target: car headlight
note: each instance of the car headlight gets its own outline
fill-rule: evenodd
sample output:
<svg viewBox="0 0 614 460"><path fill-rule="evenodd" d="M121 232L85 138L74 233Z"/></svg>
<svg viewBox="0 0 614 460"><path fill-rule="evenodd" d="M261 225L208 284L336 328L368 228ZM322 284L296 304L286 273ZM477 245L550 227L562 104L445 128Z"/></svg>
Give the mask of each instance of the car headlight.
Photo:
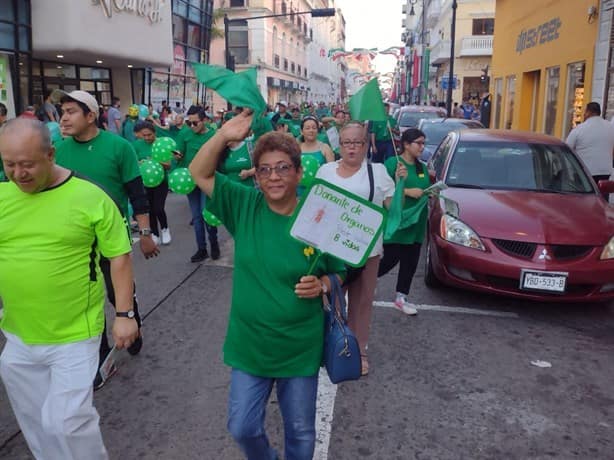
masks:
<svg viewBox="0 0 614 460"><path fill-rule="evenodd" d="M604 260L607 259L614 259L614 235L606 245L605 245L600 257L600 259Z"/></svg>
<svg viewBox="0 0 614 460"><path fill-rule="evenodd" d="M458 219L447 214L444 214L441 220L440 227L440 236L447 241L467 247L484 251L486 250L484 245L477 234L467 225Z"/></svg>

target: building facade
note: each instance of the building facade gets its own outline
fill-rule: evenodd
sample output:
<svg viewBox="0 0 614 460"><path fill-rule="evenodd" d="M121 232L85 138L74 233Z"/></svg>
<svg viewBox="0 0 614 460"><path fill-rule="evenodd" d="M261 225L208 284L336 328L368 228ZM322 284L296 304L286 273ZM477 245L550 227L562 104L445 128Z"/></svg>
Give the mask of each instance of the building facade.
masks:
<svg viewBox="0 0 614 460"><path fill-rule="evenodd" d="M493 102L490 125L495 128L517 129L541 132L563 138L581 121L586 104L593 99L593 70L599 22L590 11L597 8L596 0L534 0L529 7L510 0L497 0L497 25L494 40L494 53L490 83Z"/></svg>
<svg viewBox="0 0 614 460"><path fill-rule="evenodd" d="M19 114L29 105L40 105L45 90L60 89L66 91L78 89L90 92L103 104L110 104L112 95L120 97L124 109L131 103L152 103L157 107L164 99L172 105L186 106L202 100L205 90L195 81L189 61L206 62L213 4L212 0L153 0L149 2L105 0L5 0L0 11L0 101L7 102L14 114Z"/></svg>
<svg viewBox="0 0 614 460"><path fill-rule="evenodd" d="M598 20L599 24L599 29L597 43L595 49L595 59L592 86L593 84L592 100L601 103L603 115L606 119L611 120L614 116L614 9L614 0L604 0L600 2L600 7L598 10L594 5L593 21Z"/></svg>

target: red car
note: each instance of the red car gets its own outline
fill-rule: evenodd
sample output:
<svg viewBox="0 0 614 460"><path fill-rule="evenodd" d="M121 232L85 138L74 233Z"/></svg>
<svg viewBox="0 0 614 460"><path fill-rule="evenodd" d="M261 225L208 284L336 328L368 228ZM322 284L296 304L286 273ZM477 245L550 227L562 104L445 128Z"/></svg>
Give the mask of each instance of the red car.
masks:
<svg viewBox="0 0 614 460"><path fill-rule="evenodd" d="M563 142L553 137L531 133L496 130L466 130L448 134L429 161L430 173L447 185L438 198L430 198L426 247L425 283L432 287L442 283L453 286L497 294L542 301L606 301L614 299L614 208L605 201L601 193L614 193L614 181L601 181L597 186L576 154Z"/></svg>

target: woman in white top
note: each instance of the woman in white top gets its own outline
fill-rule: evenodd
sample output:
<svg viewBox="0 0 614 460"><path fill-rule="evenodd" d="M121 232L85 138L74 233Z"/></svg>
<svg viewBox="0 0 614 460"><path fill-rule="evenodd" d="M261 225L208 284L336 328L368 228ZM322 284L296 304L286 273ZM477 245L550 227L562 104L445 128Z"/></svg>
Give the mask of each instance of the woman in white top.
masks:
<svg viewBox="0 0 614 460"><path fill-rule="evenodd" d="M341 159L335 162L327 163L320 167L316 176L368 200L371 195L371 200L375 205L388 207L394 193L395 185L393 181L382 164L371 164L373 181L370 180L366 158L367 148L367 131L364 125L358 122L350 122L341 128L339 133ZM348 286L348 323L351 329L356 335L361 349L362 363L362 374L367 375L369 368L366 354L371 318L371 314L380 257L383 252L383 241L380 235L365 265L360 273Z"/></svg>

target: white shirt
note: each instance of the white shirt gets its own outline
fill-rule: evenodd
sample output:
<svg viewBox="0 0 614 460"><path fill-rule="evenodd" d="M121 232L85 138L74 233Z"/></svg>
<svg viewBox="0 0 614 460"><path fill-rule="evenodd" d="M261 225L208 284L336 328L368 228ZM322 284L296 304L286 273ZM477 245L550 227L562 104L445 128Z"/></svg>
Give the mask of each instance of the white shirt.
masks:
<svg viewBox="0 0 614 460"><path fill-rule="evenodd" d="M337 172L339 165L339 161L326 163L319 168L316 177L324 180L338 186L347 191L368 200L370 192L370 185L366 159L359 170L351 176L346 178L339 176ZM395 184L383 164L373 163L374 192L372 203L383 208L384 199L394 196ZM369 256L370 257L383 254L383 233L380 235Z"/></svg>
<svg viewBox="0 0 614 460"><path fill-rule="evenodd" d="M614 146L614 125L598 116L591 116L571 131L566 141L567 144L573 149L586 165L591 175L610 175L612 172L612 167Z"/></svg>

